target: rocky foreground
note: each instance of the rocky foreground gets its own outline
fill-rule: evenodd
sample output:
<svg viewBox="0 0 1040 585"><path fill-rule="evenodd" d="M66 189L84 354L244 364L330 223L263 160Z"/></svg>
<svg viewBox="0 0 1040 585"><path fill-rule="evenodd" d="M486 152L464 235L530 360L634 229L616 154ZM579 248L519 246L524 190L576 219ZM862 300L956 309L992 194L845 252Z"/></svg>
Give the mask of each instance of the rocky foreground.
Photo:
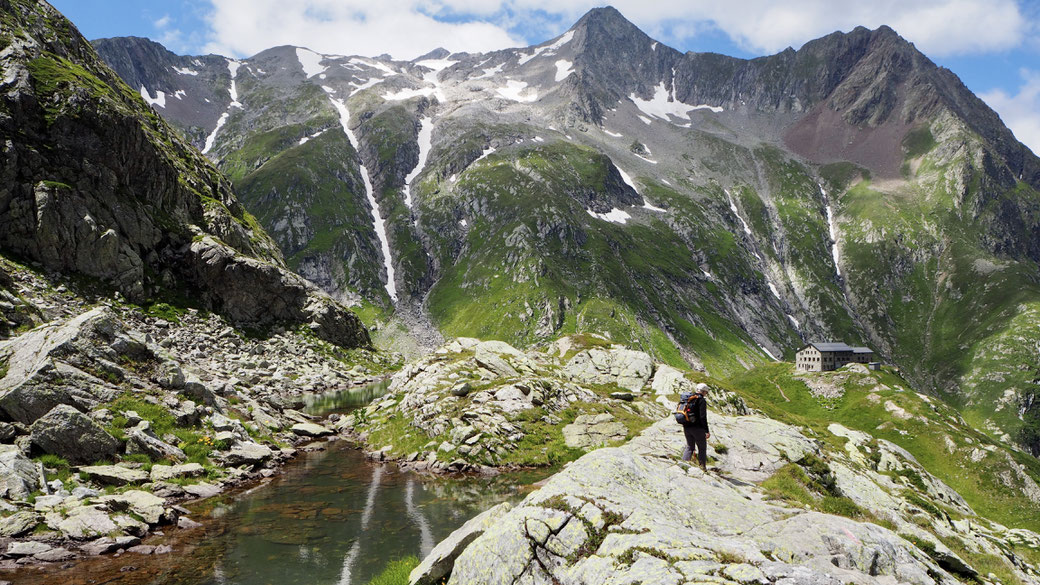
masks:
<svg viewBox="0 0 1040 585"><path fill-rule="evenodd" d="M920 585L965 582L1037 583L1039 570L1015 548L1040 546L1040 535L1024 530L1012 530L977 516L954 491L923 469L910 454L895 445L834 424L825 442L808 437L794 427L756 415L734 416L712 415L714 471L707 473L676 459L684 443L679 427L669 420L659 421L622 447L599 449L573 462L514 508L505 503L475 518L438 545L411 575L412 585L435 583L464 584L609 584L678 585L683 583L817 585L910 583ZM799 503L771 477L816 478L819 492ZM1009 560L1012 570L995 574L992 559ZM840 450L828 446L835 438L846 445ZM836 509L845 515L819 512L821 508ZM900 481L900 476L919 478L913 482Z"/></svg>
<svg viewBox="0 0 1040 585"><path fill-rule="evenodd" d="M78 555L118 551L165 552L139 543L151 531L197 527L179 504L187 499L212 496L239 482L270 475L305 442L335 433L302 411L306 395L342 390L374 381L377 373L391 365L388 357L362 350L347 352L317 339L306 331L283 331L265 338L248 337L216 315L162 305L143 309L109 300L97 304L31 271L5 261L2 306L11 338L0 341L0 483L0 564L67 560Z"/></svg>

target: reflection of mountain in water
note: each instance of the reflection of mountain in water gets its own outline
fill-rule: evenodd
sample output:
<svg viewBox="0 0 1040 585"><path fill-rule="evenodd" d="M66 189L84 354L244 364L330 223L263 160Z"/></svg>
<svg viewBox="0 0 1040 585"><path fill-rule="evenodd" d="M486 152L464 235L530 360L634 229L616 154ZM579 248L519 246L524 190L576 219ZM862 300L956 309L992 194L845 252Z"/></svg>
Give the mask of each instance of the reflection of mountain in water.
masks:
<svg viewBox="0 0 1040 585"><path fill-rule="evenodd" d="M194 519L205 521L205 534L190 531L192 542L174 543L174 553L167 555L114 558L108 556L85 560L71 569L33 572L26 585L83 585L96 582L129 585L161 583L165 585L358 584L365 584L391 561L410 555L420 556L472 516L504 500L518 501L523 494L520 485L543 478L544 472L495 477L436 478L401 472L395 467L367 461L360 452L343 442L334 442L324 451L303 454L281 477L247 492L228 496L193 514ZM120 572L120 566L134 564L135 571Z"/></svg>

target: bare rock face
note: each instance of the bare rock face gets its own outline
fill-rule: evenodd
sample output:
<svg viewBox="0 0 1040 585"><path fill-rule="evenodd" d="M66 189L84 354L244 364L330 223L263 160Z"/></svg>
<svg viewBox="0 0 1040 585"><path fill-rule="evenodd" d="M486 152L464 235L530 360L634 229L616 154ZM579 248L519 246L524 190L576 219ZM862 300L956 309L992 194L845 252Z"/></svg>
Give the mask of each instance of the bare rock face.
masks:
<svg viewBox="0 0 1040 585"><path fill-rule="evenodd" d="M578 383L591 384L615 384L633 392L640 392L650 379L654 371L653 359L646 353L623 348L605 349L594 349L584 350L573 357L563 368L564 375Z"/></svg>
<svg viewBox="0 0 1040 585"><path fill-rule="evenodd" d="M82 410L87 410L115 397L116 389L109 383L87 372L91 369L99 373L121 353L125 356L146 359L150 354L143 344L128 337L118 330L118 321L110 309L99 307L66 321L46 325L11 340L0 342L0 359L6 359L10 365L7 375L0 380L0 409L7 418L25 424L30 424L62 403Z"/></svg>
<svg viewBox="0 0 1040 585"><path fill-rule="evenodd" d="M275 244L237 200L228 181L203 156L187 144L99 59L91 45L50 5L26 0L1 0L0 9L6 16L0 42L5 48L0 58L0 229L0 251L35 261L52 270L99 279L138 303L163 292L186 293L244 326L264 328L279 324L314 324L315 334L331 342L352 347L370 345L367 331L356 317L313 286L288 271Z"/></svg>
<svg viewBox="0 0 1040 585"><path fill-rule="evenodd" d="M25 457L15 445L0 445L0 497L5 497L9 499L25 499L33 492L40 489L39 473L34 463ZM4 531L0 530L0 535Z"/></svg>
<svg viewBox="0 0 1040 585"><path fill-rule="evenodd" d="M35 450L60 456L75 464L83 464L114 457L120 450L121 446L119 440L109 434L95 422L72 406L62 404L57 406L34 423L31 428L31 444Z"/></svg>

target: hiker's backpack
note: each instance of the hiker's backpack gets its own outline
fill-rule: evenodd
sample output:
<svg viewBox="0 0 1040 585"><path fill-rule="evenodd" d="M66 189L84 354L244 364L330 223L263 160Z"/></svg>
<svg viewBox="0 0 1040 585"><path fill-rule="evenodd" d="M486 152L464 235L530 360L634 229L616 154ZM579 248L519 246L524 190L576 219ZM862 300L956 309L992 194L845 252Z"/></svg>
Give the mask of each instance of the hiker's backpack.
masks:
<svg viewBox="0 0 1040 585"><path fill-rule="evenodd" d="M699 393L692 391L688 391L680 394L680 399L674 413L674 417L679 424L686 425L695 425L699 423L699 412L697 406L699 401L702 397Z"/></svg>

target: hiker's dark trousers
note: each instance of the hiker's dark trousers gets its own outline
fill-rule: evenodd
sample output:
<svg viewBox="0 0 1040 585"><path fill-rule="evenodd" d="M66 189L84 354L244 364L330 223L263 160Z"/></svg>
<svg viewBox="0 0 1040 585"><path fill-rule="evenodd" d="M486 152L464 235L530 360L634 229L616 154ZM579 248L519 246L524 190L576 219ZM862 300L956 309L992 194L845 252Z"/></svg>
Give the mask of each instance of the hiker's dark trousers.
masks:
<svg viewBox="0 0 1040 585"><path fill-rule="evenodd" d="M691 425L685 425L683 429L687 445L681 458L685 461L689 461L696 449L698 457L698 463L703 468L706 464L707 458L706 429L695 427Z"/></svg>

